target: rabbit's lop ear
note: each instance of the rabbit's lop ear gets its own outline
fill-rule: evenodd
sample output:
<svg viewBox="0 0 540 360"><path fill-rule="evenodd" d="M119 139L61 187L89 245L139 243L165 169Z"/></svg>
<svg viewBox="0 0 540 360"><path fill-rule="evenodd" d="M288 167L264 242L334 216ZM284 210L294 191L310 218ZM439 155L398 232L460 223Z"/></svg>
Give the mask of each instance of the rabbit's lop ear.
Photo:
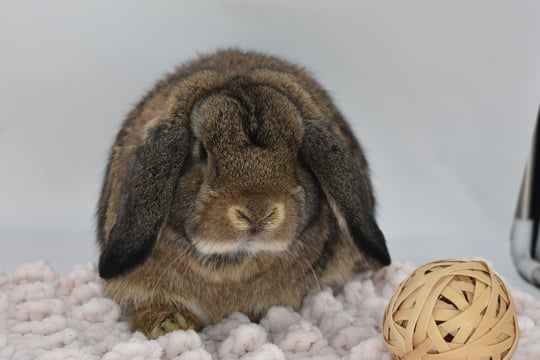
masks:
<svg viewBox="0 0 540 360"><path fill-rule="evenodd" d="M106 279L121 275L144 263L151 254L169 210L176 184L181 174L182 168L191 151L193 140L191 128L191 113L197 101L215 87L222 85L222 77L211 71L201 71L185 79L178 85L170 96L169 106L162 115L163 119L156 119L146 124L145 137L135 150L129 161L126 175L121 186L116 220L99 260L99 275Z"/></svg>
<svg viewBox="0 0 540 360"><path fill-rule="evenodd" d="M191 149L191 138L189 126L182 122L166 122L155 126L149 130L146 139L136 149L129 162L126 176L120 190L120 198L116 224L112 229L99 261L99 273L102 278L108 279L125 273L144 262L151 254L165 216L169 208L174 187L179 177L184 162Z"/></svg>
<svg viewBox="0 0 540 360"><path fill-rule="evenodd" d="M355 244L364 254L368 259L374 260L382 265L390 265L390 256L386 246L385 239L374 218L374 202L366 175L361 173L359 166L354 160L349 150L340 138L335 133L326 122L319 120L311 120L305 119L303 139L301 154L304 159L317 178L329 200L343 218Z"/></svg>

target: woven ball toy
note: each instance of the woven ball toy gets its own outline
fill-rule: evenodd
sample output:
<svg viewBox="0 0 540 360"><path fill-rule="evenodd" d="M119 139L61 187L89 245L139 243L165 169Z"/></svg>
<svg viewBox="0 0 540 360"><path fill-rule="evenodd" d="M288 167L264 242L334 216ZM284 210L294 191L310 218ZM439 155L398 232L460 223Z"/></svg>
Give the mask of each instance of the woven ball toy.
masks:
<svg viewBox="0 0 540 360"><path fill-rule="evenodd" d="M519 337L519 328L516 317L514 302L504 283L484 261L443 260L429 263L418 268L403 281L395 291L385 311L383 322L383 337L395 359L443 359L447 360L468 359L510 359L516 350Z"/></svg>

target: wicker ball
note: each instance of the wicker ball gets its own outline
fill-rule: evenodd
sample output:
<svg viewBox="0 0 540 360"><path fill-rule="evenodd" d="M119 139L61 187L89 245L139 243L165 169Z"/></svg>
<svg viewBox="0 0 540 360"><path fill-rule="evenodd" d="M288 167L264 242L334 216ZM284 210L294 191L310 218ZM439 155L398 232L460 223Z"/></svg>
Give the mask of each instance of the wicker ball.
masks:
<svg viewBox="0 0 540 360"><path fill-rule="evenodd" d="M395 359L443 359L447 360L462 359L510 359L516 349L520 333L513 300L504 283L484 261L474 261L445 260L429 263L418 268L403 281L395 291L385 311L383 322L383 337Z"/></svg>

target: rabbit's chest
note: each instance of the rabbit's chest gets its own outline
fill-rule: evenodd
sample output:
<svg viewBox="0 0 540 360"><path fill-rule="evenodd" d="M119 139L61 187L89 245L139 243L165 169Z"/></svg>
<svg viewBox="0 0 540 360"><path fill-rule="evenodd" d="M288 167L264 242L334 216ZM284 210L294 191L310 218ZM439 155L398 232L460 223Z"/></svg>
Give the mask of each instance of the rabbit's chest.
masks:
<svg viewBox="0 0 540 360"><path fill-rule="evenodd" d="M289 306L298 311L302 301L307 292L316 284L316 278L303 277L295 279L294 276L281 276L273 273L272 276L265 277L263 276L255 280L238 283L239 282L231 283L226 282L212 287L207 287L200 289L196 295L197 310L204 312L203 317L207 317L209 323L213 323L236 312L241 312L247 315L251 319L257 321L271 306Z"/></svg>

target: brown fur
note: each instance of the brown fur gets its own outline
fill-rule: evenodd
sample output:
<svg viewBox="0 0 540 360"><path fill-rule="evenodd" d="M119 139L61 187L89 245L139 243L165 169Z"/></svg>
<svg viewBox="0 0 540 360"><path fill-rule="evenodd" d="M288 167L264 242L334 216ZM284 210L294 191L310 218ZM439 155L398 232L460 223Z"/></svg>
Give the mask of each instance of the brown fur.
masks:
<svg viewBox="0 0 540 360"><path fill-rule="evenodd" d="M101 249L100 272L107 280L106 292L131 313L131 325L151 337L185 326L195 328L214 323L237 310L257 320L272 305L288 305L298 309L307 292L324 286L342 284L353 272L375 269L390 262L384 239L374 220L374 199L366 160L349 127L322 88L301 68L273 57L235 50L225 50L198 59L183 66L160 82L132 112L122 126L111 152L98 211L98 238ZM178 321L178 314L189 322Z"/></svg>

